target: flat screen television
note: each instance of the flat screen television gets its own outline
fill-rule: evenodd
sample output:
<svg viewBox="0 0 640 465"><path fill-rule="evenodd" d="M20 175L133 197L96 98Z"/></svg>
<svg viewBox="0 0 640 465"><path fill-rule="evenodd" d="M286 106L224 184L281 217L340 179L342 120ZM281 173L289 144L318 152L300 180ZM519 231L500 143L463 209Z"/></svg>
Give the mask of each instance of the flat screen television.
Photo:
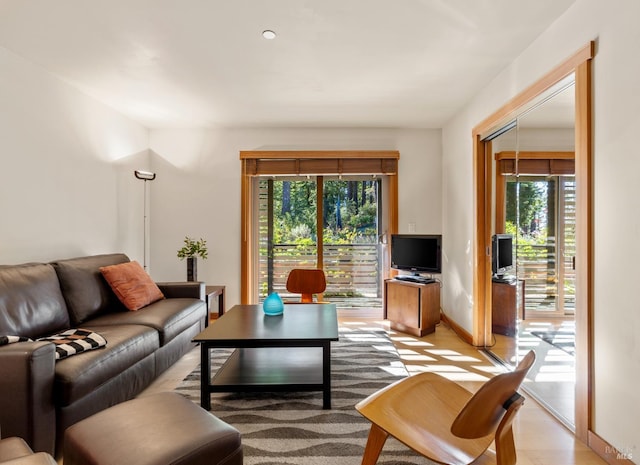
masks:
<svg viewBox="0 0 640 465"><path fill-rule="evenodd" d="M391 236L391 267L399 270L410 271L417 275L420 273L441 273L441 235L422 235L398 234Z"/></svg>
<svg viewBox="0 0 640 465"><path fill-rule="evenodd" d="M502 279L507 271L513 268L513 236L508 234L497 234L492 236L492 272L495 279Z"/></svg>

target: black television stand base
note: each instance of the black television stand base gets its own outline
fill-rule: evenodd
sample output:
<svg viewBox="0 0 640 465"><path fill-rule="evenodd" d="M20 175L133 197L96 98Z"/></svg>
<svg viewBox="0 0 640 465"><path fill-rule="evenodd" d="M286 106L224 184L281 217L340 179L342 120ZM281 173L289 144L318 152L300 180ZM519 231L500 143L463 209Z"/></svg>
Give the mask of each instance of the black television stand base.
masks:
<svg viewBox="0 0 640 465"><path fill-rule="evenodd" d="M436 279L419 276L411 275L399 275L395 277L395 279L400 281L416 283L421 284L427 284L435 282L435 280Z"/></svg>

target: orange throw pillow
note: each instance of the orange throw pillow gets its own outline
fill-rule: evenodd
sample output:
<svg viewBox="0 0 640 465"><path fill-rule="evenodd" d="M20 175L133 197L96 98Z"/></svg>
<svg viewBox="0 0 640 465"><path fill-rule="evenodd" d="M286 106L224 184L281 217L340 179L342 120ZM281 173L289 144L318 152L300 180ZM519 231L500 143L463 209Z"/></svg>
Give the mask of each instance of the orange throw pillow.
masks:
<svg viewBox="0 0 640 465"><path fill-rule="evenodd" d="M139 309L164 298L163 294L155 283L138 262L133 261L114 265L101 267L100 271L112 289L119 299L129 310L134 311Z"/></svg>

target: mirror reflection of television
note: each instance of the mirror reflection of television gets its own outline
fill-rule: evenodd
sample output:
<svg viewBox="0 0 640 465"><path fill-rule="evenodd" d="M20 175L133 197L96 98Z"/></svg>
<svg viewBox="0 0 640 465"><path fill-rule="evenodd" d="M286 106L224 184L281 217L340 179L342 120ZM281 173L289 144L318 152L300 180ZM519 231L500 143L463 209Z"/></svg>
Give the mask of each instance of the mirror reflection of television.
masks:
<svg viewBox="0 0 640 465"><path fill-rule="evenodd" d="M391 267L398 270L409 271L417 275L421 273L441 273L441 235L405 234L397 234L391 236Z"/></svg>
<svg viewBox="0 0 640 465"><path fill-rule="evenodd" d="M492 267L493 279L497 281L505 280L504 274L513 268L513 236L508 234L497 234L492 236Z"/></svg>

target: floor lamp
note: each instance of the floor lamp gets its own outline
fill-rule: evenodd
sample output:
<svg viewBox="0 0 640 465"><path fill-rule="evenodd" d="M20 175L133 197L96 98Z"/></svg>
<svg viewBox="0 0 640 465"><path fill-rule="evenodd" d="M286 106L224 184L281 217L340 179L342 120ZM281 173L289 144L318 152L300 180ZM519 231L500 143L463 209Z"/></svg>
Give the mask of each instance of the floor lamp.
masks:
<svg viewBox="0 0 640 465"><path fill-rule="evenodd" d="M136 178L144 181L144 187L143 202L144 202L143 211L143 266L145 271L147 268L147 244L146 246L147 233L147 181L152 181L156 178L156 174L151 172L140 170L135 170L134 174Z"/></svg>

